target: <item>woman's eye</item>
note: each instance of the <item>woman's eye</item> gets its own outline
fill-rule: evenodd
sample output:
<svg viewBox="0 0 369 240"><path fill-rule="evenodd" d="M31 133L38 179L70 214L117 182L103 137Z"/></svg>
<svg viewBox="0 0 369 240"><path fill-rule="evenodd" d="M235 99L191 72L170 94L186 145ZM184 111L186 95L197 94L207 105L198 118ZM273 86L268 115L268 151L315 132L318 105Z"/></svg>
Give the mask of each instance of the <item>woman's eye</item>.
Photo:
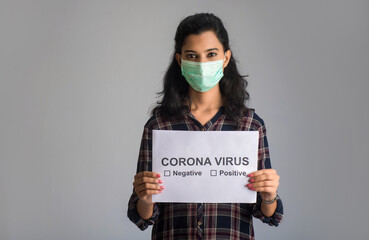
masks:
<svg viewBox="0 0 369 240"><path fill-rule="evenodd" d="M218 54L214 53L209 53L209 56L212 57L216 56Z"/></svg>
<svg viewBox="0 0 369 240"><path fill-rule="evenodd" d="M193 54L189 54L188 53L187 58L192 58L196 56Z"/></svg>

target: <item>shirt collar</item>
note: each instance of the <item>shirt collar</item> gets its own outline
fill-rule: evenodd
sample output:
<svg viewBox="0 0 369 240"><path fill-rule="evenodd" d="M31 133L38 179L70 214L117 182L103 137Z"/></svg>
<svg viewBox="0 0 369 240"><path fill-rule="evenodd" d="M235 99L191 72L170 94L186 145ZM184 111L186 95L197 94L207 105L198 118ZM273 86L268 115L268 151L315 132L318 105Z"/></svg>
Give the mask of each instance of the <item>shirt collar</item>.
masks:
<svg viewBox="0 0 369 240"><path fill-rule="evenodd" d="M220 107L217 113L213 116L211 120L207 122L204 126L194 117L190 110L188 106L187 105L184 111L184 114L194 120L196 124L200 127L207 129L212 126L212 125L216 123L216 122L220 117L220 116L224 114L224 106L220 106Z"/></svg>

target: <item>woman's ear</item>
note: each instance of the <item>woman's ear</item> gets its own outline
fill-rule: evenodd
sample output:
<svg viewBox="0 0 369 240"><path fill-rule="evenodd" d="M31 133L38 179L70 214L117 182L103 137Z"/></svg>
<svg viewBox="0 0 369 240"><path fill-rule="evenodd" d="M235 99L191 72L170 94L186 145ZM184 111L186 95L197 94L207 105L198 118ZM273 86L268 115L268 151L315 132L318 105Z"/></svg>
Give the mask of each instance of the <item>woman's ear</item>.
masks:
<svg viewBox="0 0 369 240"><path fill-rule="evenodd" d="M180 68L181 66L181 54L177 53L176 52L175 57L179 66Z"/></svg>
<svg viewBox="0 0 369 240"><path fill-rule="evenodd" d="M228 64L230 60L231 56L231 50L227 50L225 53L225 60L223 64L223 66L225 69Z"/></svg>

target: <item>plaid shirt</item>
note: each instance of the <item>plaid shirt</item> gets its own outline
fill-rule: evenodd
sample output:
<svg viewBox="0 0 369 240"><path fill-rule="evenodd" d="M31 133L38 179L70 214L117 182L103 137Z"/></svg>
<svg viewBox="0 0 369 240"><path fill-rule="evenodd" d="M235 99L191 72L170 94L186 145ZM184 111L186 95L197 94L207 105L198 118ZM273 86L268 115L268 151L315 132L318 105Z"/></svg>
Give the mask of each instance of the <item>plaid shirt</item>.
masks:
<svg viewBox="0 0 369 240"><path fill-rule="evenodd" d="M152 234L152 239L163 239L168 240L173 239L177 240L182 239L192 240L197 239L254 239L253 221L252 216L271 226L278 226L283 217L283 206L281 200L278 195L276 212L270 217L265 217L261 211L261 195L257 191L257 202L252 204L242 203L155 203L152 217L146 220L142 219L137 211L136 205L138 200L138 197L134 190L129 200L128 209L127 213L130 220L138 226L141 230L145 230L149 225L153 225ZM242 123L238 129L236 123L228 116L224 112L224 107L221 107L215 116L208 122L204 125L197 121L188 108L185 112L183 116L170 121L165 120L160 114L155 115L150 118L145 125L140 148L137 169L137 173L143 171L152 171L152 129L167 130L202 131L230 131L234 130L249 131L259 131L258 160L258 170L267 168L271 168L267 138L266 137L266 129L263 121L251 108L242 119Z"/></svg>

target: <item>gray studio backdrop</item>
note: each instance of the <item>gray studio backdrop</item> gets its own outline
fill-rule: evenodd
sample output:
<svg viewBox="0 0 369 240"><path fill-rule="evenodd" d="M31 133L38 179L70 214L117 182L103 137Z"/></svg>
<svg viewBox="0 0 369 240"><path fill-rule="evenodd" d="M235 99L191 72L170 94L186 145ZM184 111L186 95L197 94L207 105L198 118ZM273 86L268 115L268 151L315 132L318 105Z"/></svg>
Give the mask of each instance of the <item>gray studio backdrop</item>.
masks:
<svg viewBox="0 0 369 240"><path fill-rule="evenodd" d="M256 239L365 239L369 233L367 225L369 195L368 191L369 119L368 108L369 44L369 1L312 0L308 1L49 1L0 1L0 240L129 239L150 239L151 228L142 232L126 218L127 203L131 192L143 127L156 100L156 93L161 89L163 76L173 49L175 30L181 19L196 12L213 12L222 19L229 33L231 47L241 73L249 75L249 90L251 97L249 104L266 122L272 165L281 177L279 191L285 207L285 218L279 227L272 227L254 219Z"/></svg>

